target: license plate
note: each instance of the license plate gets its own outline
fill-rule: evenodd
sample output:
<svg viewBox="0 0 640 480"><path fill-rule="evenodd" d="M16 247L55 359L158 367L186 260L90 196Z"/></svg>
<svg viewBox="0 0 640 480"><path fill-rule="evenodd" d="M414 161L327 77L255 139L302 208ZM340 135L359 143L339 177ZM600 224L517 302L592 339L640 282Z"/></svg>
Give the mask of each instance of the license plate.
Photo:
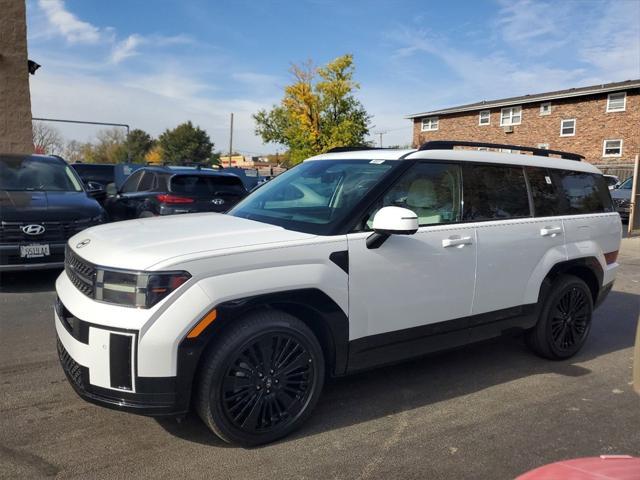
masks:
<svg viewBox="0 0 640 480"><path fill-rule="evenodd" d="M34 245L26 245L20 246L20 256L23 258L35 258L42 257L51 255L50 254L49 244L38 244Z"/></svg>

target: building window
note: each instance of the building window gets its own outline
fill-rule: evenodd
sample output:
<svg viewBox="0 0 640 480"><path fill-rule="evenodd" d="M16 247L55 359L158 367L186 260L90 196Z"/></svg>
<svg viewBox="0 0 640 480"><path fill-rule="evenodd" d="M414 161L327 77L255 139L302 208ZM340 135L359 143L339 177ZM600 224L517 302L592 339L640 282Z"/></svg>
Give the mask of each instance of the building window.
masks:
<svg viewBox="0 0 640 480"><path fill-rule="evenodd" d="M576 135L575 134L576 126L576 119L566 119L561 121L561 125L560 134L561 137L572 136Z"/></svg>
<svg viewBox="0 0 640 480"><path fill-rule="evenodd" d="M509 107L501 109L501 115L500 126L506 126L518 125L521 123L522 115L522 106L517 106L515 107Z"/></svg>
<svg viewBox="0 0 640 480"><path fill-rule="evenodd" d="M537 143L537 148L540 149L545 149L545 150L550 148L550 147L549 143L539 143L538 145Z"/></svg>
<svg viewBox="0 0 640 480"><path fill-rule="evenodd" d="M421 128L422 131L437 131L438 129L438 117L427 117L429 118L424 118L422 119Z"/></svg>
<svg viewBox="0 0 640 480"><path fill-rule="evenodd" d="M626 110L626 92L620 92L614 93L608 95L607 101L607 105L606 112L618 112Z"/></svg>
<svg viewBox="0 0 640 480"><path fill-rule="evenodd" d="M540 104L540 115L542 116L551 114L551 102L545 102Z"/></svg>
<svg viewBox="0 0 640 480"><path fill-rule="evenodd" d="M484 110L479 112L479 125L490 125L490 110Z"/></svg>
<svg viewBox="0 0 640 480"><path fill-rule="evenodd" d="M605 140L603 144L603 157L621 157L622 153L622 149L623 141L622 139L617 139L615 140Z"/></svg>

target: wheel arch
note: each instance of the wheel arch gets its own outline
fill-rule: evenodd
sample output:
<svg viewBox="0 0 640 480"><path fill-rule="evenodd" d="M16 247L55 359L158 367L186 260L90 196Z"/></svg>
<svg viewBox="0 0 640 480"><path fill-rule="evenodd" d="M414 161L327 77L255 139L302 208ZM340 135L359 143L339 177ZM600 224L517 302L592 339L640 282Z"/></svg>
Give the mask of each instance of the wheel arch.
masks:
<svg viewBox="0 0 640 480"><path fill-rule="evenodd" d="M334 376L343 375L346 371L349 337L349 325L347 315L328 295L318 289L301 289L257 295L227 301L213 307L217 312L216 319L194 340L185 339L180 343L178 358L178 377L187 377L187 381L191 383L208 350L215 347L215 340L237 319L259 309L268 308L285 312L304 322L315 334L322 347L328 372Z"/></svg>
<svg viewBox="0 0 640 480"><path fill-rule="evenodd" d="M602 267L596 257L582 257L565 261L555 264L547 274L540 288L539 301L546 292L545 289L549 287L551 282L560 275L565 274L573 275L583 280L587 285L591 292L594 304L599 296L602 285L604 273Z"/></svg>

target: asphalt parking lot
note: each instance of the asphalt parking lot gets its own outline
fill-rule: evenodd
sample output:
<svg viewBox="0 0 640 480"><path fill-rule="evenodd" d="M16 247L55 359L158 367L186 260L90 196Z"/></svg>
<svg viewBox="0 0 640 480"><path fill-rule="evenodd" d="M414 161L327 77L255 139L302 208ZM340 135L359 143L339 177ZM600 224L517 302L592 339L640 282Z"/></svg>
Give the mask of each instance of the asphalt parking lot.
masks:
<svg viewBox="0 0 640 480"><path fill-rule="evenodd" d="M640 239L626 239L620 256L621 270L613 292L596 313L591 337L582 352L571 361L549 362L529 354L521 339L500 339L451 352L334 381L328 385L311 420L291 437L270 446L247 450L225 445L208 432L194 415L181 423L134 416L93 406L80 400L70 388L58 363L52 319L53 284L58 272L15 274L0 276L0 477L125 478L133 477L242 479L257 478L404 478L507 479L539 465L563 459L604 454L628 454L640 456L640 397L633 393L631 384L632 346L640 310Z"/></svg>

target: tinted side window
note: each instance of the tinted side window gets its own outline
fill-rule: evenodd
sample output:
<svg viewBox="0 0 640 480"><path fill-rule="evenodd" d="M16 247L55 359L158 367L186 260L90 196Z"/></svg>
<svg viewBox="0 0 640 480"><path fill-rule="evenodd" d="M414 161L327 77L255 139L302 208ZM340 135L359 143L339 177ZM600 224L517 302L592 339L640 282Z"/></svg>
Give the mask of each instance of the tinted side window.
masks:
<svg viewBox="0 0 640 480"><path fill-rule="evenodd" d="M143 171L139 171L131 174L126 180L123 185L121 189L122 193L128 193L135 192L137 188L138 183L141 177L144 172Z"/></svg>
<svg viewBox="0 0 640 480"><path fill-rule="evenodd" d="M154 185L155 174L152 172L146 171L148 172L145 172L140 183L138 187L138 191L149 191L153 189Z"/></svg>
<svg viewBox="0 0 640 480"><path fill-rule="evenodd" d="M522 167L472 165L464 168L463 178L464 198L464 220L474 221L529 217L530 213L528 194L524 174Z"/></svg>
<svg viewBox="0 0 640 480"><path fill-rule="evenodd" d="M526 167L526 172L532 195L534 207L534 213L536 217L561 215L564 209L560 204L560 200L555 187L553 183L551 175L546 168Z"/></svg>
<svg viewBox="0 0 640 480"><path fill-rule="evenodd" d="M607 186L602 176L588 173L562 170L551 170L553 180L557 187L564 209L563 214L578 214L599 213L607 211L611 211L611 201Z"/></svg>
<svg viewBox="0 0 640 480"><path fill-rule="evenodd" d="M461 195L460 180L460 167L455 164L419 163L408 170L384 195L368 214L363 228L371 229L373 218L379 209L386 206L397 206L409 209L416 213L421 226L459 221L460 217L460 199Z"/></svg>

